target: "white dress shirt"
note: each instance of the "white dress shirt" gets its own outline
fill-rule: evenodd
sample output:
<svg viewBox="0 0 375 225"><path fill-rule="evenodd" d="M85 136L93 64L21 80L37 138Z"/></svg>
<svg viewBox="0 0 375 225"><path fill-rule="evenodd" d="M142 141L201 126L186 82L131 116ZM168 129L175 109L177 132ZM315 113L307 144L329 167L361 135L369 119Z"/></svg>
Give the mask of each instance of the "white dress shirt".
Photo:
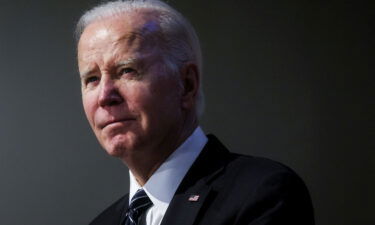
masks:
<svg viewBox="0 0 375 225"><path fill-rule="evenodd" d="M143 187L139 185L131 171L129 169L130 181L129 202L138 189L143 188L149 197L153 204L146 212L141 219L140 224L151 225L160 225L164 215L179 185L189 169L200 153L207 142L207 138L200 127L197 127L190 137L187 138L167 159L154 173L149 179Z"/></svg>

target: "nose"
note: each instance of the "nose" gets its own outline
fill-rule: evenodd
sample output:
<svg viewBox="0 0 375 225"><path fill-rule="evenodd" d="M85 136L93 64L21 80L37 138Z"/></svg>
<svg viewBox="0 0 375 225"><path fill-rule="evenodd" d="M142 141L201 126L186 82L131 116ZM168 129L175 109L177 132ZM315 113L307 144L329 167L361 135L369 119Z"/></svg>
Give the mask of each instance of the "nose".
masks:
<svg viewBox="0 0 375 225"><path fill-rule="evenodd" d="M109 79L102 79L101 82L100 91L98 101L99 106L104 107L110 106L117 105L123 102L123 99L120 93L119 92L118 88L115 84L113 80Z"/></svg>

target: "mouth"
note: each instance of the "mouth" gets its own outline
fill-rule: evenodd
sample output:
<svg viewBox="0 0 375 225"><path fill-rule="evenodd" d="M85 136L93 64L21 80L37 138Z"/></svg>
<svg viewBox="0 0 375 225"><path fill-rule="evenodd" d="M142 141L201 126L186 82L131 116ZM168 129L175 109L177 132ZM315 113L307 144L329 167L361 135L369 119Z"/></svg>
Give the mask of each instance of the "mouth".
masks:
<svg viewBox="0 0 375 225"><path fill-rule="evenodd" d="M126 119L121 119L111 120L103 123L98 127L101 129L103 129L109 126L114 125L120 123L124 123L136 120L133 118L124 118Z"/></svg>

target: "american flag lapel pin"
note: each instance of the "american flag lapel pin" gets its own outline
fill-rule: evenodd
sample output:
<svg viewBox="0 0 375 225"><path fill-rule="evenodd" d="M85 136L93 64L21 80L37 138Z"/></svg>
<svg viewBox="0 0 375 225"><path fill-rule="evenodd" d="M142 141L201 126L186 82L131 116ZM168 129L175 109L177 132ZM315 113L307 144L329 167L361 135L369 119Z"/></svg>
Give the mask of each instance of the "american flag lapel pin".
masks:
<svg viewBox="0 0 375 225"><path fill-rule="evenodd" d="M191 195L188 200L191 202L197 202L198 201L200 196L198 195Z"/></svg>

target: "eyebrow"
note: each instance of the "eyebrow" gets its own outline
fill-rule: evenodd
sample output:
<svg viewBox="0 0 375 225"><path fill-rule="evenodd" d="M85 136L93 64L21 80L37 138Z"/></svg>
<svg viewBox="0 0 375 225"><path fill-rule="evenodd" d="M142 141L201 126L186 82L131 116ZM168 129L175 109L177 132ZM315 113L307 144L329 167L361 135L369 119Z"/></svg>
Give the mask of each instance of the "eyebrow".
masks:
<svg viewBox="0 0 375 225"><path fill-rule="evenodd" d="M140 60L139 59L134 57L132 58L131 58L117 62L116 64L115 62L115 67L117 68L123 66L127 66L135 63ZM83 79L90 75L91 74L96 70L96 67L92 68L86 69L81 73L80 74L80 78Z"/></svg>
<svg viewBox="0 0 375 225"><path fill-rule="evenodd" d="M127 66L128 65L133 64L138 61L139 61L139 59L134 57L132 58L131 58L121 61L117 62L115 65L116 68L123 66Z"/></svg>
<svg viewBox="0 0 375 225"><path fill-rule="evenodd" d="M88 75L89 77L89 74L93 73L94 70L95 72L95 67L91 69L87 69L83 71L85 72L80 73L80 78L83 79L87 77Z"/></svg>

